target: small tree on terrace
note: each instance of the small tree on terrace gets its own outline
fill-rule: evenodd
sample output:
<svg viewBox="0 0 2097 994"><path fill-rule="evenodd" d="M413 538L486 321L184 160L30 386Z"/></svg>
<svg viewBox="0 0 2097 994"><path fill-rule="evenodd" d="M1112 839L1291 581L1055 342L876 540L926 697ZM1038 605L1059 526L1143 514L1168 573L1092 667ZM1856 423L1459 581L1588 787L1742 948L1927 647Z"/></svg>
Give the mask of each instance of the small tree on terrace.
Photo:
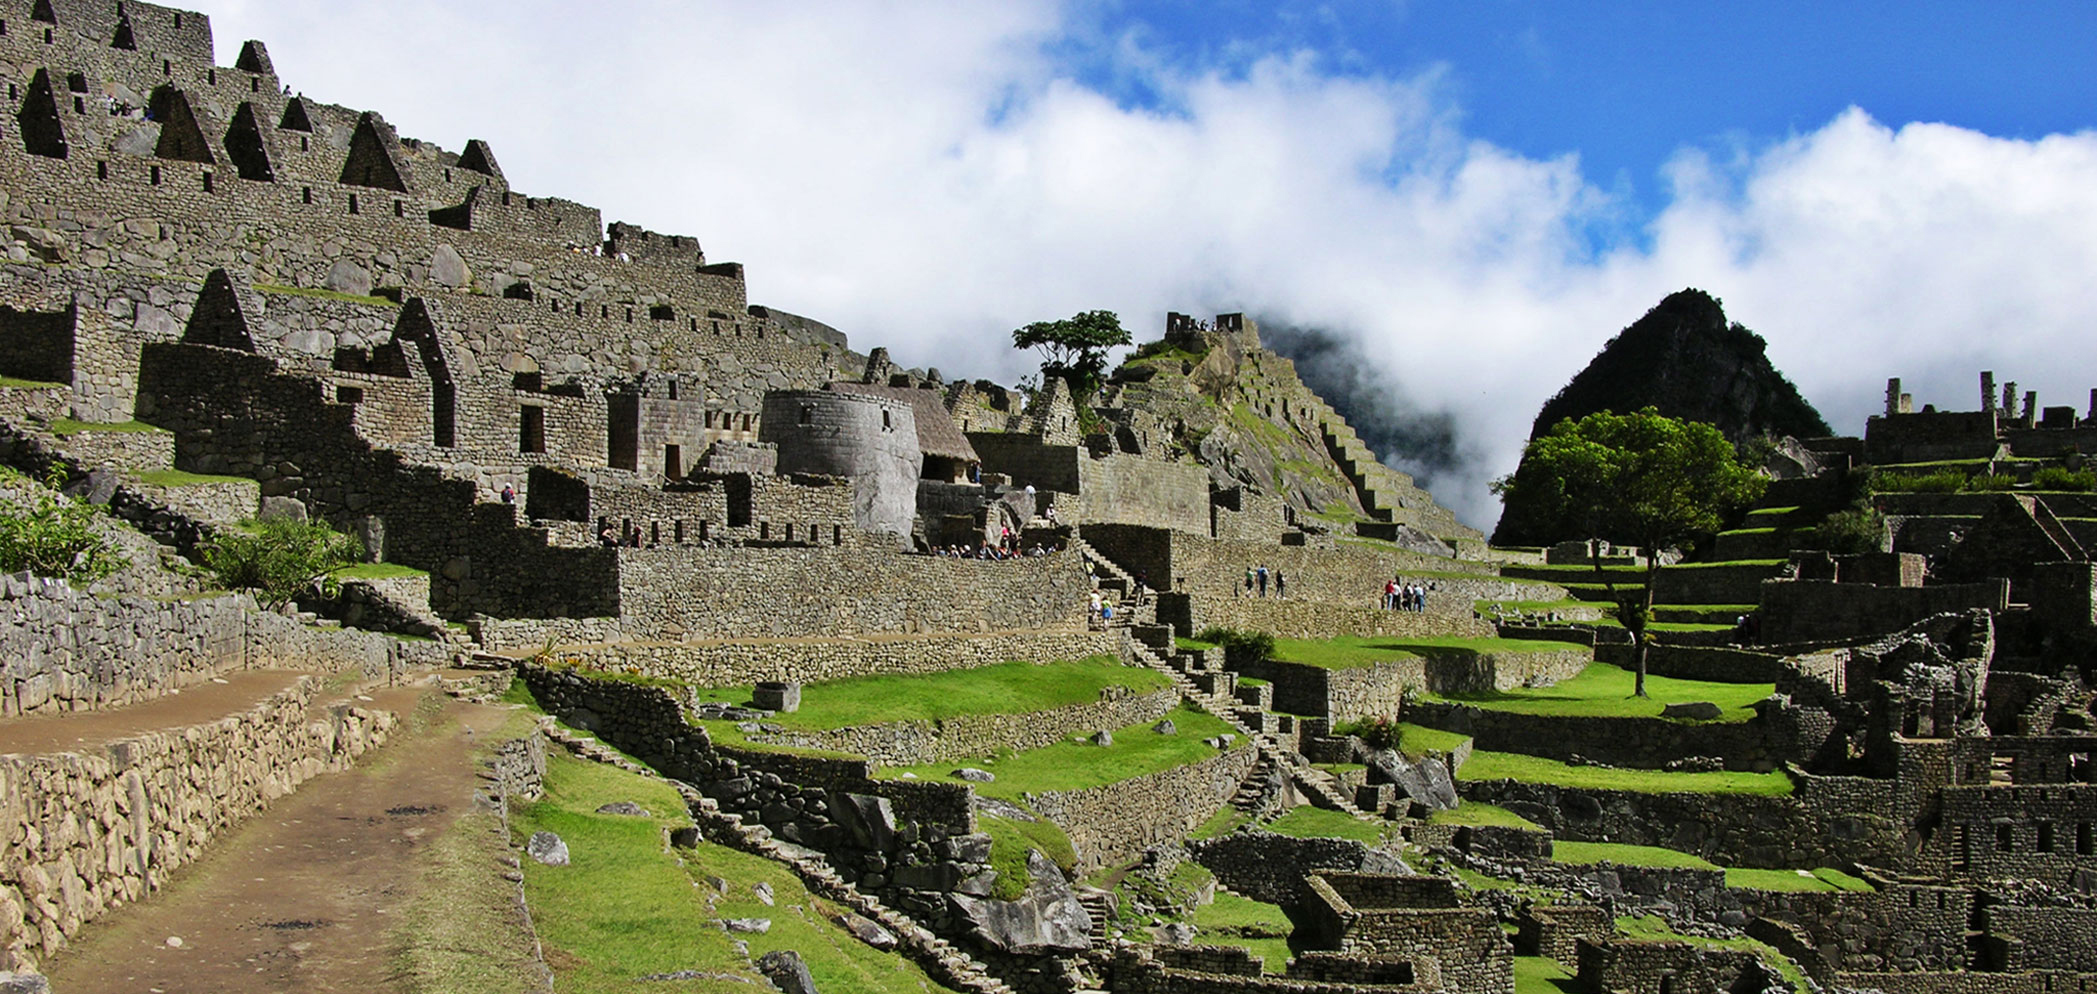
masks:
<svg viewBox="0 0 2097 994"><path fill-rule="evenodd" d="M1606 411L1563 421L1529 443L1517 473L1493 483L1494 493L1545 506L1549 518L1578 533L1641 547L1645 558L1643 593L1619 607L1619 616L1635 639L1636 695L1646 697L1646 626L1651 614L1659 550L1717 530L1726 515L1758 498L1768 482L1739 461L1734 448L1713 425L1665 417L1650 407L1633 414L1620 415Z"/></svg>
<svg viewBox="0 0 2097 994"><path fill-rule="evenodd" d="M336 531L324 521L274 517L219 530L204 551L205 564L228 589L252 589L265 607L275 611L309 591L317 590L324 597L337 597L341 585L333 573L358 561L365 548L356 537Z"/></svg>
<svg viewBox="0 0 2097 994"><path fill-rule="evenodd" d="M1094 310L1079 313L1067 319L1035 322L1013 331L1014 348L1033 348L1039 350L1043 358L1041 369L1044 377L1059 377L1068 381L1075 401L1082 407L1091 396L1106 368L1106 351L1112 347L1131 344L1131 334L1120 325L1117 313L1105 310Z"/></svg>

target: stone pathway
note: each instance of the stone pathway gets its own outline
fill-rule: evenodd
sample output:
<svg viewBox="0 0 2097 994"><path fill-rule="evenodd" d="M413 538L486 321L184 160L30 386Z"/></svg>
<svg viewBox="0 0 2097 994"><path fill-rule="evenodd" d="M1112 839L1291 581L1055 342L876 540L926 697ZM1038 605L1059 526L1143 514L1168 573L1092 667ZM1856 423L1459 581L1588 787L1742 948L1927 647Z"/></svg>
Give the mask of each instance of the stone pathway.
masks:
<svg viewBox="0 0 2097 994"><path fill-rule="evenodd" d="M454 702L423 687L373 691L374 705L408 716L429 693L442 710L425 705L419 720L404 720L390 743L366 757L355 770L319 777L221 838L207 857L177 872L169 886L144 902L109 914L46 966L54 989L69 994L176 994L285 992L380 992L396 990L389 933L419 889L420 854L470 805L478 779L472 752L475 734L490 735L510 714L503 708Z"/></svg>

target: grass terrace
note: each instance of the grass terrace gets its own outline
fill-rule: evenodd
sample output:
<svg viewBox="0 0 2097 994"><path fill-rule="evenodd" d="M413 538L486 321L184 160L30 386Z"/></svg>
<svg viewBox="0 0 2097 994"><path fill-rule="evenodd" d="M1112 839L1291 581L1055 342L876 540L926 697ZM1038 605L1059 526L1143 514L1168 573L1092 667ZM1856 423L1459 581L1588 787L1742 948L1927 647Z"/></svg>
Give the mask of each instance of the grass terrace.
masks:
<svg viewBox="0 0 2097 994"><path fill-rule="evenodd" d="M997 776L994 782L972 784L979 795L1021 801L1026 793L1088 789L1200 762L1219 753L1201 740L1225 734L1239 735L1233 727L1202 710L1183 704L1168 715L1178 730L1169 736L1151 731L1151 721L1113 729L1114 745L1096 746L1084 741L1065 741L1052 746L984 759L979 765ZM925 781L968 783L950 774L962 763L948 762L907 767L881 767L875 775L886 778L910 776ZM1246 741L1241 734L1230 748L1246 748Z"/></svg>
<svg viewBox="0 0 2097 994"><path fill-rule="evenodd" d="M765 982L735 948L735 940L746 942L751 961L772 950L792 949L802 956L820 989L892 993L942 990L906 957L874 951L832 922L840 909L808 893L794 873L771 861L709 844L672 855L661 844L665 826L688 824L679 795L660 782L571 757L557 750L549 753L545 799L514 811L511 829L519 841L538 830L555 831L571 846L571 865L560 868L524 861L525 888L535 927L562 992L632 991L635 978L697 969L763 987ZM716 922L730 918L768 918L773 924L767 932L730 936ZM612 801L633 801L654 814L640 817L596 814L596 807ZM761 903L753 889L760 881L774 888L774 904ZM725 893L717 892L708 881L716 877L729 882ZM665 990L688 989L682 984L663 984Z"/></svg>
<svg viewBox="0 0 2097 994"><path fill-rule="evenodd" d="M1189 920L1199 930L1201 942L1242 947L1263 959L1263 972L1272 975L1283 974L1291 954L1288 937L1293 931L1293 924L1278 906L1257 901L1219 888L1212 902L1198 907Z"/></svg>
<svg viewBox="0 0 2097 994"><path fill-rule="evenodd" d="M345 580L378 580L429 576L426 571L398 564L380 562L359 564L340 568L333 573L337 578Z"/></svg>
<svg viewBox="0 0 2097 994"><path fill-rule="evenodd" d="M1509 810L1493 805L1476 802L1462 802L1458 808L1432 812L1428 819L1429 824L1472 827L1499 827L1538 831L1542 830L1541 826Z"/></svg>
<svg viewBox="0 0 2097 994"><path fill-rule="evenodd" d="M1436 655L1501 653L1506 654L1561 651L1587 651L1588 647L1571 643L1497 638L1354 636L1342 636L1322 640L1276 639L1274 657L1277 661L1304 664L1326 669L1350 669L1398 659Z"/></svg>
<svg viewBox="0 0 2097 994"><path fill-rule="evenodd" d="M172 488L233 483L253 483L254 481L246 477L201 474L171 469L149 471L138 474L138 479L145 484Z"/></svg>
<svg viewBox="0 0 2097 994"><path fill-rule="evenodd" d="M1080 659L1040 663L1014 661L966 669L914 676L878 675L804 685L800 709L767 720L789 730L816 731L860 725L939 720L969 715L1019 713L1097 702L1103 689L1117 686L1142 694L1170 687L1169 677L1146 667L1124 665L1113 656L1101 655ZM698 690L699 699L741 704L751 700L751 687L729 687Z"/></svg>
<svg viewBox="0 0 2097 994"><path fill-rule="evenodd" d="M1553 860L1562 864L1587 865L1605 862L1626 866L1723 870L1727 887L1780 892L1830 892L1839 891L1870 892L1871 884L1833 867L1810 870L1761 869L1721 867L1693 854L1660 847L1612 843L1560 841L1554 841Z"/></svg>
<svg viewBox="0 0 2097 994"><path fill-rule="evenodd" d="M49 423L50 430L55 434L63 437L86 432L129 433L169 433L167 429L160 428L136 420L103 423L78 421L70 418L57 418Z"/></svg>
<svg viewBox="0 0 2097 994"><path fill-rule="evenodd" d="M0 388L15 389L65 389L70 388L68 384L46 381L40 381L8 376L0 376Z"/></svg>
<svg viewBox="0 0 2097 994"><path fill-rule="evenodd" d="M1510 780L1590 790L1615 790L1648 793L1719 793L1782 796L1791 794L1795 786L1782 770L1762 774L1728 771L1698 772L1676 772L1589 766L1573 766L1554 760L1519 754L1475 750L1456 777L1464 781Z"/></svg>
<svg viewBox="0 0 2097 994"><path fill-rule="evenodd" d="M1705 948L1716 949L1750 950L1756 952L1765 964L1769 965L1796 989L1808 989L1805 976L1795 964L1771 947L1756 940L1743 937L1723 940L1687 935L1674 931L1658 916L1620 917L1615 922L1617 933L1634 940L1682 942Z"/></svg>
<svg viewBox="0 0 2097 994"><path fill-rule="evenodd" d="M1364 821L1344 812L1305 805L1294 808L1268 823L1265 829L1276 834L1297 838L1326 838L1349 839L1372 845L1384 839L1385 826Z"/></svg>
<svg viewBox="0 0 2097 994"><path fill-rule="evenodd" d="M1774 684L1749 684L1688 680L1649 675L1646 681L1648 698L1634 697L1635 673L1612 664L1592 662L1576 676L1549 687L1523 688L1476 695L1446 696L1428 695L1430 699L1468 704L1484 709L1526 714L1565 717L1660 717L1665 704L1698 701L1709 701L1721 708L1720 722L1741 722L1755 717L1749 706L1771 695ZM1530 645L1558 645L1539 642Z"/></svg>

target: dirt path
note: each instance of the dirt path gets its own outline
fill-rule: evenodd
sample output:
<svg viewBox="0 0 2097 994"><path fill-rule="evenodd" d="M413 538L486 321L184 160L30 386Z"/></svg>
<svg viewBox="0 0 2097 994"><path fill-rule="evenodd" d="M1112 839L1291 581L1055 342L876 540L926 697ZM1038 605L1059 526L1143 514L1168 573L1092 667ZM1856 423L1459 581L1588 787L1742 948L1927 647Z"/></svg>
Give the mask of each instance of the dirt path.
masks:
<svg viewBox="0 0 2097 994"><path fill-rule="evenodd" d="M70 994L177 994L281 992L369 992L397 990L388 933L418 890L422 851L468 808L478 780L472 752L475 735L487 736L510 714L503 708L463 704L420 689L375 691L373 705L396 711L405 719L392 741L349 771L319 777L220 839L206 858L179 871L170 886L143 903L113 913L84 932L70 948L45 967L55 989Z"/></svg>
<svg viewBox="0 0 2097 994"><path fill-rule="evenodd" d="M230 671L221 677L148 702L108 710L19 717L0 722L0 754L18 753L23 754L79 751L138 733L203 724L248 710L267 697L294 684L303 673L278 670Z"/></svg>

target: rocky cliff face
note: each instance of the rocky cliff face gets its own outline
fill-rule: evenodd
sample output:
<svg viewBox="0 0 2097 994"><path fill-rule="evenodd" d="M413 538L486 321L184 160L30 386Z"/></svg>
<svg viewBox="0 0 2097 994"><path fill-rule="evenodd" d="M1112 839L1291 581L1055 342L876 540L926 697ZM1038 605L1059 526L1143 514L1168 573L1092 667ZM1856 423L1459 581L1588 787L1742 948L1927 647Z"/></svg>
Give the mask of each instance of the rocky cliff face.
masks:
<svg viewBox="0 0 2097 994"><path fill-rule="evenodd" d="M1588 365L1543 406L1532 427L1532 440L1560 421L1606 410L1626 413L1650 406L1671 417L1711 423L1736 443L1764 435L1815 437L1833 434L1824 420L1767 358L1765 340L1740 324L1728 322L1719 301L1701 290L1687 289L1668 296L1639 320L1612 338ZM1532 545L1579 537L1543 533L1523 507L1508 505L1492 538L1496 544Z"/></svg>

